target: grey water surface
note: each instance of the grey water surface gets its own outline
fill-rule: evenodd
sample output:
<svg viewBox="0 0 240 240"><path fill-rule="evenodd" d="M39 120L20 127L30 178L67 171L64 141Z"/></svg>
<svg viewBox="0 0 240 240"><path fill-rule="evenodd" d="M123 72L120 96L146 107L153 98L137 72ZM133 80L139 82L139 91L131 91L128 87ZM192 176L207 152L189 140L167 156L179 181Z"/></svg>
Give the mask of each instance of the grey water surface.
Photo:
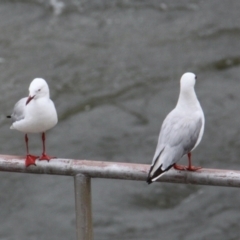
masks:
<svg viewBox="0 0 240 240"><path fill-rule="evenodd" d="M4 117L10 113L16 101L28 94L28 85L34 77L43 77L48 81L59 116L59 124L47 134L47 149L49 154L63 158L86 159L150 164L154 153L161 124L167 113L175 106L179 91L179 79L184 72L191 71L198 75L196 91L206 116L206 128L202 142L193 153L194 165L209 168L240 169L240 1L192 0L162 2L157 0L90 0L86 1L64 0L1 0L0 5L0 154L25 155L24 134L9 129L11 123ZM201 239L231 240L240 239L240 189L231 188L160 183L149 185L145 182L93 179L92 184L94 232L94 240L160 240L197 240ZM69 177L8 173L0 173L0 240L71 240L75 239L75 220L73 179ZM31 154L41 154L40 134L29 135ZM186 164L186 157L180 163Z"/></svg>

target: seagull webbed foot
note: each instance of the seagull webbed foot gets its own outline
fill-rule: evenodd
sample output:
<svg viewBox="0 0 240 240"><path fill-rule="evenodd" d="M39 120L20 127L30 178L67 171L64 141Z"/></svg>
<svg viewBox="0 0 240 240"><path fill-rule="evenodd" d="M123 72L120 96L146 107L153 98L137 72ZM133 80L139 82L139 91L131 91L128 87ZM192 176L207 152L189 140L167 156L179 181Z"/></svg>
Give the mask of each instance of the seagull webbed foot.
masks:
<svg viewBox="0 0 240 240"><path fill-rule="evenodd" d="M188 166L186 169L186 170L191 171L196 171L202 168L203 167L197 167L190 165L192 166Z"/></svg>
<svg viewBox="0 0 240 240"><path fill-rule="evenodd" d="M186 166L174 164L173 167L174 169L179 170L186 170L187 167Z"/></svg>
<svg viewBox="0 0 240 240"><path fill-rule="evenodd" d="M36 161L37 158L38 160L38 156L34 156L34 155L27 154L26 156L25 163L26 168L27 167L31 165L36 165L35 161Z"/></svg>
<svg viewBox="0 0 240 240"><path fill-rule="evenodd" d="M40 156L39 161L45 160L49 161L54 158L57 158L55 157L46 155L48 154L43 153L41 157Z"/></svg>

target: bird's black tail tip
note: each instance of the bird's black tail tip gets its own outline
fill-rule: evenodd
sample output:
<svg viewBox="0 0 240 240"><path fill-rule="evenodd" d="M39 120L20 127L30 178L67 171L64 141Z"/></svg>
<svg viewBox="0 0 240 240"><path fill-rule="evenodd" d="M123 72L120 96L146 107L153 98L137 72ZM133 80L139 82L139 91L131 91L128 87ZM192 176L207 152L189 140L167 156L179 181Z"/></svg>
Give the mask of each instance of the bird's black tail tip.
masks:
<svg viewBox="0 0 240 240"><path fill-rule="evenodd" d="M152 180L149 176L146 181L149 185L150 184L152 183Z"/></svg>

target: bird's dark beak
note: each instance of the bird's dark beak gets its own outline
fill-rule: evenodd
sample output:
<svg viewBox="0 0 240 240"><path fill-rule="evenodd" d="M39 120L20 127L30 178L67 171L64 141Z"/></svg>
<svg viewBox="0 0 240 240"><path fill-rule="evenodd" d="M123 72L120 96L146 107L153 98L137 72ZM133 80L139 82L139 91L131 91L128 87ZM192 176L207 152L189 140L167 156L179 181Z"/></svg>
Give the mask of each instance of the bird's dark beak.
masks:
<svg viewBox="0 0 240 240"><path fill-rule="evenodd" d="M35 96L36 95L32 96L29 96L26 102L26 106Z"/></svg>

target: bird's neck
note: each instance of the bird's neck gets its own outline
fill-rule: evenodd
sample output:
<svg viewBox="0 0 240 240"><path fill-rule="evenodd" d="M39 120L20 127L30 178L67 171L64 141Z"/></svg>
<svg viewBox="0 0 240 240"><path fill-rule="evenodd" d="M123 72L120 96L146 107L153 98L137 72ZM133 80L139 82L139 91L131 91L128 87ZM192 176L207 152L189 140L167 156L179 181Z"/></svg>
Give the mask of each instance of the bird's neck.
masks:
<svg viewBox="0 0 240 240"><path fill-rule="evenodd" d="M180 92L178 101L177 106L178 107L182 107L190 109L195 109L200 107L200 105L197 98L196 94L194 90L194 88L190 88L192 89L181 89Z"/></svg>

